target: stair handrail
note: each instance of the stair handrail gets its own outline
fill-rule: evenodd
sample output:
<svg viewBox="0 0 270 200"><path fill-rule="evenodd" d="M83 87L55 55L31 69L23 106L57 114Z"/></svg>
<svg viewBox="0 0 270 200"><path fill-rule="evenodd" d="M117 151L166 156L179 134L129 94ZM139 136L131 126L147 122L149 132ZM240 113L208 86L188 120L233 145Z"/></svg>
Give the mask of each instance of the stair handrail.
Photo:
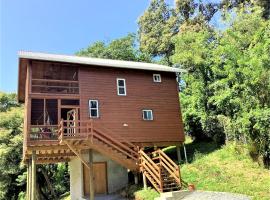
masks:
<svg viewBox="0 0 270 200"><path fill-rule="evenodd" d="M124 141L121 143L125 143L129 145L127 146L130 146L137 150L139 150L137 146L127 140L123 138L118 135L116 135L115 138L117 138L121 140L122 141ZM102 128L100 125L96 125L94 126L99 128L97 129L103 129L107 131L105 132L109 132L112 133L112 131L107 128L102 126Z"/></svg>
<svg viewBox="0 0 270 200"><path fill-rule="evenodd" d="M134 150L130 149L127 149L129 148L116 141L113 141L109 139L105 136L95 131L94 137L113 148L120 152L128 157L132 158L133 160L138 161L138 157L136 154L134 157L135 152L131 152ZM95 143L94 141L93 143Z"/></svg>
<svg viewBox="0 0 270 200"><path fill-rule="evenodd" d="M140 171L144 173L145 171L149 173L156 182L160 188L156 187L155 183L152 183L157 190L161 192L163 191L163 182L161 178L161 170L159 166L155 163L152 160L143 150L141 150L139 151L140 159ZM146 178L148 178L150 182L152 182L150 178L148 177Z"/></svg>
<svg viewBox="0 0 270 200"><path fill-rule="evenodd" d="M142 150L139 151L140 157L141 158L145 158L150 164L151 162L151 164L155 169L156 170L158 171L159 169L158 165L152 161L152 159Z"/></svg>
<svg viewBox="0 0 270 200"><path fill-rule="evenodd" d="M102 139L102 137L105 137L122 149L129 152L131 157L135 160L138 160L139 156L138 152L129 146L135 147L137 150L137 146L122 138L118 136L114 137L113 137L110 135L99 129L102 129L96 125L90 130L94 130L92 135L97 137L97 135L98 135L102 136L98 139ZM111 144L107 142L106 143L111 146ZM95 123L93 121L89 123L93 123L91 124ZM126 145L125 143L129 144L130 143L130 145ZM124 141L125 142L121 142L119 140ZM103 129L107 130L104 128L103 128ZM118 140L116 139L120 139Z"/></svg>
<svg viewBox="0 0 270 200"><path fill-rule="evenodd" d="M179 167L163 152L163 151L159 150L157 151L160 159L160 163L162 167L163 166L170 175L174 177L174 179L179 183L177 184L181 184L180 171Z"/></svg>
<svg viewBox="0 0 270 200"><path fill-rule="evenodd" d="M159 150L158 153L163 157L177 170L179 169L177 168L179 168L177 164L170 159L172 158L170 158L161 150Z"/></svg>

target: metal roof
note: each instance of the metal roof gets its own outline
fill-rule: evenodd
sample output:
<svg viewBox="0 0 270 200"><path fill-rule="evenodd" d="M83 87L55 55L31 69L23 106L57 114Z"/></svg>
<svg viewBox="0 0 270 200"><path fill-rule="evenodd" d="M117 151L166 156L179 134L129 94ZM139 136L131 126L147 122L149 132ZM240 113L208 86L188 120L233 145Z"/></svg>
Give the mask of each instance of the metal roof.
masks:
<svg viewBox="0 0 270 200"><path fill-rule="evenodd" d="M185 72L185 70L177 68L157 64L140 62L126 61L119 60L105 59L97 58L85 57L70 55L53 54L36 52L23 51L19 51L18 54L19 58L30 59L48 61L54 61L59 62L72 63L90 65L106 67L124 68L129 69L133 69L148 70L157 71L176 72Z"/></svg>

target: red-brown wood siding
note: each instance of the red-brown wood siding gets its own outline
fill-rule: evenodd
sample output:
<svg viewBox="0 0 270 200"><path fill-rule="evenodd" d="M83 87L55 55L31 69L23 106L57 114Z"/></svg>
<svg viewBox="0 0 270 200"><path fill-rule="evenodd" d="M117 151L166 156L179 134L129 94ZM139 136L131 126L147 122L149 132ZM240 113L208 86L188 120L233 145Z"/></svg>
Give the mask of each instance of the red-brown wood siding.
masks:
<svg viewBox="0 0 270 200"><path fill-rule="evenodd" d="M81 103L80 101L81 111L81 119L85 120L90 118L88 104L89 99L99 100L99 111L100 115L99 119L95 119L95 123L100 124L106 128L110 129L113 133L125 138L132 142L179 142L184 140L183 126L180 109L176 78L174 73L137 70L117 69L113 68L91 67L87 67L81 66L79 72L79 80ZM126 96L118 96L116 78L124 78L126 81ZM153 109L154 121L146 121L142 119L142 109ZM161 74L162 83L153 83L153 73ZM129 124L125 128L123 124Z"/></svg>

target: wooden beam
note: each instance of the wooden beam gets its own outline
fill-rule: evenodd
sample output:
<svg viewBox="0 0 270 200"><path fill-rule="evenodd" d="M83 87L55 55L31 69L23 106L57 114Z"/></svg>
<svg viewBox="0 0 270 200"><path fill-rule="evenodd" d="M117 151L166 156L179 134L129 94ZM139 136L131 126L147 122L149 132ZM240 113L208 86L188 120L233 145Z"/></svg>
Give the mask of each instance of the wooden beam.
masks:
<svg viewBox="0 0 270 200"><path fill-rule="evenodd" d="M36 153L34 150L32 153L32 171L31 180L32 178L31 183L31 200L36 200Z"/></svg>
<svg viewBox="0 0 270 200"><path fill-rule="evenodd" d="M50 153L46 152L48 153L41 154L37 156L37 159L42 158L48 158L48 159L52 157L72 157L76 156L73 152L67 153Z"/></svg>
<svg viewBox="0 0 270 200"><path fill-rule="evenodd" d="M30 161L27 161L26 165L27 167L27 181L26 185L27 183L26 194L26 200L30 200L30 187L31 189L30 184L30 172L31 174L30 167Z"/></svg>
<svg viewBox="0 0 270 200"><path fill-rule="evenodd" d="M90 169L90 165L89 164L81 155L69 142L65 141L65 142L70 149L78 156L83 163L84 164L85 164L87 168L88 166L88 169Z"/></svg>
<svg viewBox="0 0 270 200"><path fill-rule="evenodd" d="M38 160L37 159L36 164L51 164L58 163L63 162L61 163L65 162L69 162L71 160L68 158L63 158L61 159L52 159Z"/></svg>
<svg viewBox="0 0 270 200"><path fill-rule="evenodd" d="M50 99L59 99L57 98L64 99L70 99L79 100L80 98L81 97L77 94L57 94L41 93L33 93L29 95L31 98L35 98Z"/></svg>
<svg viewBox="0 0 270 200"><path fill-rule="evenodd" d="M94 200L94 195L95 197L94 190L94 179L93 172L94 174L93 167L93 153L92 149L89 149L89 167L90 165L89 172L89 184L90 188L89 193L90 191L90 195L89 199L91 200Z"/></svg>

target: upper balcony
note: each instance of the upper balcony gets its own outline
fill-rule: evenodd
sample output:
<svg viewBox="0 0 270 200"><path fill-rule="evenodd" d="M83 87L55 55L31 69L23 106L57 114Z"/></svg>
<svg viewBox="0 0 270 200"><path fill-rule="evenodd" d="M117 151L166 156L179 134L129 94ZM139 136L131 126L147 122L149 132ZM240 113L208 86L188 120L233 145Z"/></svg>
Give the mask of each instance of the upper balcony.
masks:
<svg viewBox="0 0 270 200"><path fill-rule="evenodd" d="M49 62L33 61L32 66L32 71L31 92L34 93L40 93L61 94L79 94L78 68L76 66L65 64L55 63Z"/></svg>

